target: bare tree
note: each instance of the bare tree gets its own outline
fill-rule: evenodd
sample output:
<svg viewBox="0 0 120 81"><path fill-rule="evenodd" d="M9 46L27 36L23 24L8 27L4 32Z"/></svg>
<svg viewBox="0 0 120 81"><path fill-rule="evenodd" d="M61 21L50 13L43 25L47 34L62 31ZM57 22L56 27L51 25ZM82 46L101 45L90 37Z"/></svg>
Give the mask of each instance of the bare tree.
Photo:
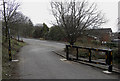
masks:
<svg viewBox="0 0 120 81"><path fill-rule="evenodd" d="M7 21L11 21L10 20L17 10L19 8L20 4L15 1L17 0L11 0L10 2L10 0L6 2L6 10L5 8L6 11L5 16L7 17ZM4 1L5 0L3 0L3 1Z"/></svg>
<svg viewBox="0 0 120 81"><path fill-rule="evenodd" d="M3 23L4 22L6 26L5 30L6 32L6 39L8 34L8 28L9 30L8 25L9 27L9 22L10 22L13 16L17 10L20 5L20 4L15 1L15 0L12 1L8 0L10 1L6 0L6 1L3 0L3 12L2 10L3 17L4 18L3 21L4 19Z"/></svg>
<svg viewBox="0 0 120 81"><path fill-rule="evenodd" d="M29 18L20 12L15 12L13 16L11 18L9 24L10 27L12 32L12 35L15 36L17 35L19 40L19 36L32 36L33 26L33 24L30 18Z"/></svg>
<svg viewBox="0 0 120 81"><path fill-rule="evenodd" d="M55 18L58 26L63 27L64 30L66 34L66 38L68 42L72 45L76 42L77 39L80 35L82 31L89 27L97 27L101 25L103 23L105 23L104 15L101 15L101 12L97 10L96 5L97 4L92 3L94 4L89 5L89 3L87 1L77 2L74 0L69 1L71 2L58 2L52 1L51 3L51 7L53 15Z"/></svg>

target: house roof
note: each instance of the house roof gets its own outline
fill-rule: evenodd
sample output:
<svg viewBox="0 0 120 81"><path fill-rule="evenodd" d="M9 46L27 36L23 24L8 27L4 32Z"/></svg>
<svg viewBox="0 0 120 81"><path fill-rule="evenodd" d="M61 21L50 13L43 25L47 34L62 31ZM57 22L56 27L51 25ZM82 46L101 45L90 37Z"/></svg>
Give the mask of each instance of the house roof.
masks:
<svg viewBox="0 0 120 81"><path fill-rule="evenodd" d="M111 35L109 34L113 32L112 31L111 28L100 28L98 29L89 29L84 31L84 34L86 34L90 36L94 36L95 37L100 38L104 35Z"/></svg>
<svg viewBox="0 0 120 81"><path fill-rule="evenodd" d="M110 33L111 32L112 34L112 29L110 28L101 28L97 29L88 29L84 31L84 33L89 34L94 34L97 33L95 34L104 33Z"/></svg>
<svg viewBox="0 0 120 81"><path fill-rule="evenodd" d="M112 32L112 29L110 28L101 28L97 29L91 29L88 31L95 32L104 32L104 33L108 32Z"/></svg>

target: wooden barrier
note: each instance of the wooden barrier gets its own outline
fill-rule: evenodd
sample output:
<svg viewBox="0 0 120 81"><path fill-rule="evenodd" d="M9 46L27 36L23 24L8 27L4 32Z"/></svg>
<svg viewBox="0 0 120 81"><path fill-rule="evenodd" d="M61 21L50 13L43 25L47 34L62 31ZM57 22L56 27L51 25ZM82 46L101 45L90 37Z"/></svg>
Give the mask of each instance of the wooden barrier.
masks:
<svg viewBox="0 0 120 81"><path fill-rule="evenodd" d="M78 57L79 52L78 49L85 49L89 51L89 61L86 62L88 62L93 63L100 64L108 65L108 71L111 72L112 72L112 57L113 59L112 54L112 50L110 49L106 49L94 48L88 47L84 47L80 46L82 47L78 46L70 45L66 45L66 59L69 60L70 60L69 55L69 47L76 48L77 53L76 54L76 60L79 60ZM105 56L106 61L105 64L104 63L96 62L92 61L91 59L92 51L91 53L92 49L94 51L98 51L105 52L106 58ZM85 61L87 60L83 60Z"/></svg>

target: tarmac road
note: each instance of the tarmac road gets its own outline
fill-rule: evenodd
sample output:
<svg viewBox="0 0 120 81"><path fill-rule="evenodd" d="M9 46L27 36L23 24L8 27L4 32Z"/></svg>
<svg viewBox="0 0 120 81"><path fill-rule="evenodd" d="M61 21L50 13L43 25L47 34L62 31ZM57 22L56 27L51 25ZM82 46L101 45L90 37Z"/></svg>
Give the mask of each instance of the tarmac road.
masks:
<svg viewBox="0 0 120 81"><path fill-rule="evenodd" d="M116 75L112 74L104 74L100 69L89 66L82 64L77 63L70 61L64 61L62 57L59 56L52 52L54 50L63 49L65 46L65 44L51 41L47 41L34 39L28 39L24 38L23 40L27 43L29 44L25 46L20 50L19 55L20 60L19 65L19 69L20 79L117 79L118 77Z"/></svg>

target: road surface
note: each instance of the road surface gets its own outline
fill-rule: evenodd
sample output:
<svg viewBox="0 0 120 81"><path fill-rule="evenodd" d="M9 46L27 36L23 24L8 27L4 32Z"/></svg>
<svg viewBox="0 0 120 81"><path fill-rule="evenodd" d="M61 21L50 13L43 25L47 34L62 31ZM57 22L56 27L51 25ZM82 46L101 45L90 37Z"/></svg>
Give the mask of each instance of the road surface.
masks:
<svg viewBox="0 0 120 81"><path fill-rule="evenodd" d="M104 74L102 71L102 70L89 66L82 64L77 63L70 61L64 61L62 57L59 56L52 52L54 50L63 49L65 46L65 44L56 42L40 40L32 39L28 39L24 38L24 41L29 45L27 45L22 48L21 49L19 53L20 62L19 63L19 67L20 79L115 79L119 78L115 75L111 74Z"/></svg>

